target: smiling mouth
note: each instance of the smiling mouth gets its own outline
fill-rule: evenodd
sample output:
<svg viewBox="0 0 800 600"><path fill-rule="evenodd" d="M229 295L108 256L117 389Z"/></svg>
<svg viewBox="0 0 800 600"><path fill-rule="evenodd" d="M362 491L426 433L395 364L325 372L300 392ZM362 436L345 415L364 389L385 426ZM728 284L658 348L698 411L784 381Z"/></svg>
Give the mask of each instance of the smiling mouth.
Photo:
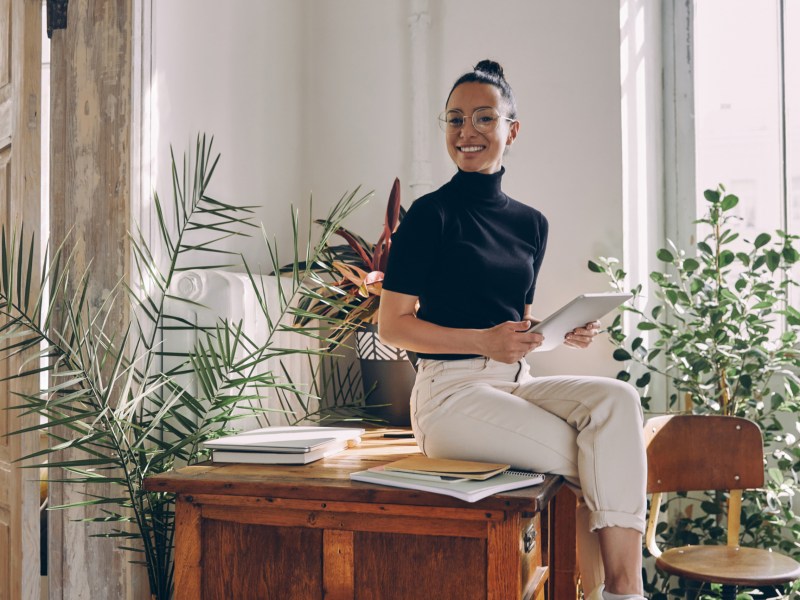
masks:
<svg viewBox="0 0 800 600"><path fill-rule="evenodd" d="M457 147L460 152L467 153L473 153L481 151L485 149L485 146L481 145L473 145L469 146L459 146Z"/></svg>

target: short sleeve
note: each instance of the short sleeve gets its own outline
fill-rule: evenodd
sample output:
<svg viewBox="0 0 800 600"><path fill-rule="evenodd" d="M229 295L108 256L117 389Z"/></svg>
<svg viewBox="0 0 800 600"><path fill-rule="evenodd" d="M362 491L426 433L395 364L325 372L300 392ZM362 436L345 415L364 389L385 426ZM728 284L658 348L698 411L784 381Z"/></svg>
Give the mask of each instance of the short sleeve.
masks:
<svg viewBox="0 0 800 600"><path fill-rule="evenodd" d="M411 207L393 235L386 272L384 276L383 288L392 291L421 297L435 263L434 258L437 254L441 245L443 226L443 217L435 202L429 197L424 197L417 200Z"/></svg>
<svg viewBox="0 0 800 600"><path fill-rule="evenodd" d="M536 250L533 255L533 280L530 288L526 294L526 304L532 304L537 281L543 261L546 249L549 227L548 221L542 214L536 211L536 221L534 229L535 234L534 245Z"/></svg>

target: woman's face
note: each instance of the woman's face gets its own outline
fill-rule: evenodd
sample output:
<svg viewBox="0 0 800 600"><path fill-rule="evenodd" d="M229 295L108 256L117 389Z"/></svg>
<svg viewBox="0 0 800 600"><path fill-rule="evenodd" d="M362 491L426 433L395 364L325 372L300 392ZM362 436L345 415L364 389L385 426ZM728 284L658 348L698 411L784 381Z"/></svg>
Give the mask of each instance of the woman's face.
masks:
<svg viewBox="0 0 800 600"><path fill-rule="evenodd" d="M487 107L495 108L501 116L507 116L507 109L499 89L493 85L476 82L468 82L460 85L453 90L446 107L446 111L457 110L466 116L463 127L455 131L445 133L448 153L458 168L464 171L491 174L500 170L505 149L516 137L519 127L519 122L499 119L496 129L487 133L478 132L474 127L471 118L475 110Z"/></svg>

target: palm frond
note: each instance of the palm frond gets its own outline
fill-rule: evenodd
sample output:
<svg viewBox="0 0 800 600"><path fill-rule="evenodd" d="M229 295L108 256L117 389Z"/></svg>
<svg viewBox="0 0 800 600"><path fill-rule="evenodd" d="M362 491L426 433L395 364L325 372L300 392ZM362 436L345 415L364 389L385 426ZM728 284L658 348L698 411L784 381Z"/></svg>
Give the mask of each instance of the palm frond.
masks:
<svg viewBox="0 0 800 600"><path fill-rule="evenodd" d="M16 394L14 410L43 417L39 423L16 432L40 431L50 439L50 446L22 458L51 468L51 481L74 485L104 484L103 492L84 492L84 499L50 509L94 507L102 511L84 520L117 525L96 535L120 538L147 568L151 593L160 600L171 598L173 581L174 497L144 490L145 477L208 458L202 442L232 432L237 421L248 416L267 419L273 410L294 422L326 416L323 403L334 385L340 389L333 408L342 419L346 408L360 419L360 397L351 374L333 376L321 370L332 343L329 330L344 331L353 326L347 312L354 306L336 285L319 276L320 266L333 264L330 241L346 218L371 197L356 190L343 195L324 219L318 237L311 236L313 220L308 221L308 242L300 244L299 211L292 209L293 263L278 287L277 301L269 300L262 278L243 263L268 330L265 340L249 337L242 323L221 319L212 327L200 327L175 312L176 307L202 308L199 304L172 291L177 275L188 269L212 269L242 260L240 254L223 246L254 228L255 207L227 204L206 194L220 157L212 152L213 140L199 135L193 155L178 163L171 148L172 204L164 205L157 193L153 197L156 245L136 226L129 236L138 286L120 283L98 304L92 294L90 266L77 273L74 246L66 239L51 250L49 262L37 269L33 235L0 230L0 357L21 357L21 368L7 376L11 380L46 374L49 381L35 393ZM312 374L312 382L293 381L279 361L291 355L306 355ZM190 348L166 349L162 337L172 332L192 332L197 340ZM309 339L308 349L282 347L276 335L289 332ZM277 245L261 228L274 273L281 273ZM276 408L262 408L260 399L269 393L279 400ZM190 260L199 253L226 263ZM119 326L118 315L129 314L128 322ZM318 314L313 310L320 304L331 310ZM305 326L293 326L299 317L307 317ZM340 394L352 394L346 402Z"/></svg>

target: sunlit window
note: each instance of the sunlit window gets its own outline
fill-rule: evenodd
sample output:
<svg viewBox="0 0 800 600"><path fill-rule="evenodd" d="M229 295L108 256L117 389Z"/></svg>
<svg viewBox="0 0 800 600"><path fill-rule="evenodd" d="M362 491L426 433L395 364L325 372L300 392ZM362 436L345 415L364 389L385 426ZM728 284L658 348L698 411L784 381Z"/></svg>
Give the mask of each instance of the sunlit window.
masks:
<svg viewBox="0 0 800 600"><path fill-rule="evenodd" d="M706 211L701 191L722 184L741 199L737 214L742 218L740 234L751 241L757 233L784 229L795 234L800 233L800 3L775 0L699 0L694 3L694 69L696 180L699 215Z"/></svg>

